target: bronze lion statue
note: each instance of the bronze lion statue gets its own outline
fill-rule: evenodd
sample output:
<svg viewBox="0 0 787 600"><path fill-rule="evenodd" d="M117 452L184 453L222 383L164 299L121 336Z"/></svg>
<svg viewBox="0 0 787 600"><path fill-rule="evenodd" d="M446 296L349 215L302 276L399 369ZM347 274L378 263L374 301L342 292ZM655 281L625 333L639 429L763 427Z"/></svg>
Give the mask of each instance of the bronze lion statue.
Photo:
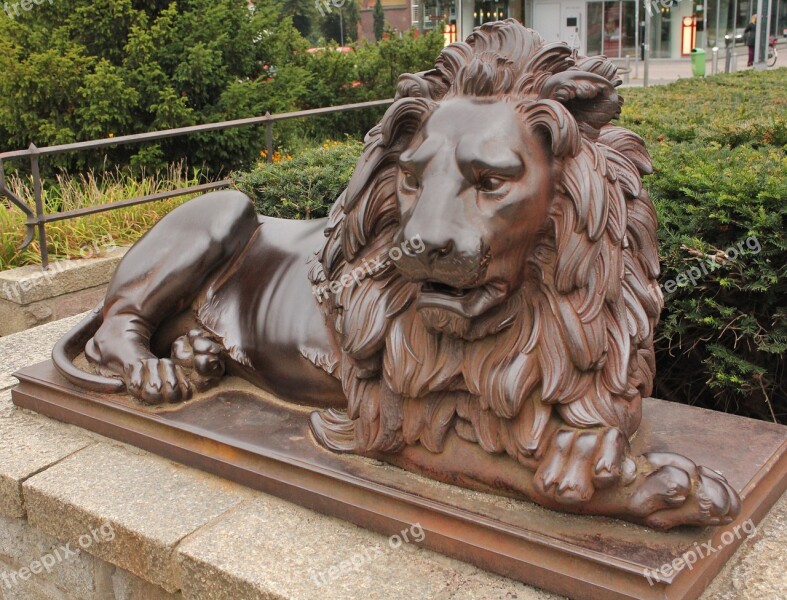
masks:
<svg viewBox="0 0 787 600"><path fill-rule="evenodd" d="M620 517L657 528L728 523L740 512L740 498L721 475L672 452L633 456L628 443L640 425L642 398L650 394L654 372L653 332L661 310L655 210L640 180L652 168L644 143L635 133L611 124L621 109L615 66L603 57L583 57L563 43L545 43L537 33L511 20L482 25L464 42L445 47L433 70L401 76L394 104L366 137L365 148L349 184L326 220L290 221L258 216L247 197L236 191L215 192L190 201L166 216L127 253L115 275L102 306L56 347L54 359L64 376L84 387L103 392L125 392L148 404L184 401L230 372L291 402L313 406L312 429L317 441L332 450L376 457L451 483L529 499L558 510ZM72 360L82 349L96 372L81 371Z"/></svg>

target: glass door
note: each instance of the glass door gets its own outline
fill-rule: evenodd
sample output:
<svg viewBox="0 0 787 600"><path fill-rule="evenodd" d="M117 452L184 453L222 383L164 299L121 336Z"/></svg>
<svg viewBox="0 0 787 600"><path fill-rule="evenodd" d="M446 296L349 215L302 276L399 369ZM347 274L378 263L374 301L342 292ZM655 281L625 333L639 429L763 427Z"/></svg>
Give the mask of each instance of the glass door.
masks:
<svg viewBox="0 0 787 600"><path fill-rule="evenodd" d="M590 1L587 5L587 55L602 54L610 58L623 58L628 55L635 56L635 7L634 0L619 0L615 1Z"/></svg>

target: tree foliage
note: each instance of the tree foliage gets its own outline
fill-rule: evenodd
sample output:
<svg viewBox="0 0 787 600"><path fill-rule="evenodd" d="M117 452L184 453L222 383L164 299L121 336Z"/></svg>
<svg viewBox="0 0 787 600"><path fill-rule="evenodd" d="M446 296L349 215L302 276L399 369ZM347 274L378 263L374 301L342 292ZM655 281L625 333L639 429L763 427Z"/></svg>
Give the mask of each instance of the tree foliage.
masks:
<svg viewBox="0 0 787 600"><path fill-rule="evenodd" d="M318 8L325 0L282 0L282 15L291 18L294 26L304 38L311 40L315 28L320 19L320 11Z"/></svg>
<svg viewBox="0 0 787 600"><path fill-rule="evenodd" d="M357 40L357 27L359 19L359 11L355 0L348 0L339 7L329 2L326 7L325 14L320 23L320 27L323 37L327 40L346 45ZM338 2L335 4L342 4Z"/></svg>
<svg viewBox="0 0 787 600"><path fill-rule="evenodd" d="M400 37L389 37L375 44L364 43L356 46L354 51L346 53L331 51L319 52L303 57L299 64L310 73L310 88L301 105L304 109L390 98L395 95L397 80L401 74L418 72L432 67L444 44L442 35L436 32L416 36L408 32ZM306 136L319 139L326 137L341 138L347 134L360 138L381 118L382 110L367 110L348 112L303 121L301 132Z"/></svg>
<svg viewBox="0 0 787 600"><path fill-rule="evenodd" d="M308 87L309 75L291 60L294 53L305 51L307 44L287 18L282 18L279 3L261 2L252 10L245 0L184 0L169 3L126 0L60 0L52 4L45 3L12 19L0 14L0 137L5 147L24 147L33 142L40 146L258 115L292 109ZM185 156L214 170L247 163L259 145L260 131L249 130L220 134L206 134L128 150L134 155L128 157L119 150L110 158L160 164ZM76 165L65 159L60 166L81 167L92 164L101 157L82 156Z"/></svg>
<svg viewBox="0 0 787 600"><path fill-rule="evenodd" d="M251 10L245 0L191 0L143 2L139 0L60 0L40 5L12 20L0 12L0 146L4 149L57 144L297 110L392 97L399 74L430 68L442 47L441 35L387 39L377 44L358 43L350 53L305 51L311 45L294 26L291 18L316 14L316 6L306 0L261 1ZM253 164L264 145L265 131L260 127L191 135L150 144L47 159L45 166L78 171L110 164L159 168L185 158L208 176ZM303 137L342 137L346 132L361 138L380 116L380 111L365 111L315 119L278 123L275 128L276 143L290 147ZM348 34L356 32L357 5L350 1L342 7ZM338 14L329 2L327 16Z"/></svg>

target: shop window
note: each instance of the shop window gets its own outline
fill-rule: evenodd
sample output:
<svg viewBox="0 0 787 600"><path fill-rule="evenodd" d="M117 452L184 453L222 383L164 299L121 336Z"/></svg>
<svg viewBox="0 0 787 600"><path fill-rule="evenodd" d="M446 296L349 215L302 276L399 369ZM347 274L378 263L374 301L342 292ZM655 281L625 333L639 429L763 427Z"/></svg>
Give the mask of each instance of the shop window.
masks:
<svg viewBox="0 0 787 600"><path fill-rule="evenodd" d="M506 0L501 2L487 1L475 1L473 17L474 17L474 25L477 26L487 22L506 19L509 17L509 2Z"/></svg>

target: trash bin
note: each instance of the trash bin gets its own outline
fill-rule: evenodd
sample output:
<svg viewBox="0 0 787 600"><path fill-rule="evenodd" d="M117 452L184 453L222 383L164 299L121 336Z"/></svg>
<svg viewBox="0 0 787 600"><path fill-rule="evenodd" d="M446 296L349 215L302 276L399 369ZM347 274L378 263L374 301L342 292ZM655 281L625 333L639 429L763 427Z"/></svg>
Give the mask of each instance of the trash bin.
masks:
<svg viewBox="0 0 787 600"><path fill-rule="evenodd" d="M693 76L698 77L704 77L706 69L705 55L706 53L704 49L698 48L693 48L691 51L691 55Z"/></svg>

